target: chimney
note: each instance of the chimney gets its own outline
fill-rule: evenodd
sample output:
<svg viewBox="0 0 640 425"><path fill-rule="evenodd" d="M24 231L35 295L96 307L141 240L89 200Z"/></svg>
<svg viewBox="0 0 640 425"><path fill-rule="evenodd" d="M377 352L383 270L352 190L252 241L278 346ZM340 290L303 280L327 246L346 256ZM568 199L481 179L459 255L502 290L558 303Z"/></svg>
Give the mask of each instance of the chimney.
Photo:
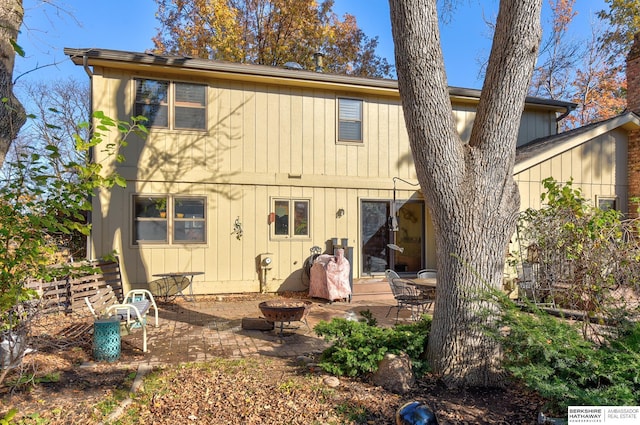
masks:
<svg viewBox="0 0 640 425"><path fill-rule="evenodd" d="M638 205L632 203L631 199L635 197L640 197L640 130L636 130L629 133L627 162L628 182L628 218L633 218L638 217ZM627 84L627 110L640 115L640 32L635 34L632 46L627 56L626 70Z"/></svg>
<svg viewBox="0 0 640 425"><path fill-rule="evenodd" d="M627 109L636 113L640 114L640 32L635 34L632 46L627 56L627 67L626 71L627 83Z"/></svg>
<svg viewBox="0 0 640 425"><path fill-rule="evenodd" d="M323 72L323 60L324 54L320 52L316 52L313 54L315 65L315 72Z"/></svg>

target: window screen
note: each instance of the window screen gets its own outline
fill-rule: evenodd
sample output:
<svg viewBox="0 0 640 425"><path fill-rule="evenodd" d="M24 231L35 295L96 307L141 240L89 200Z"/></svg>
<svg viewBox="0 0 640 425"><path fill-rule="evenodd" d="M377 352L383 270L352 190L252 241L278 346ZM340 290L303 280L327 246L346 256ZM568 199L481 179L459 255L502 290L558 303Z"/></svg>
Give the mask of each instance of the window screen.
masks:
<svg viewBox="0 0 640 425"><path fill-rule="evenodd" d="M615 197L602 197L598 196L597 199L598 208L602 210L617 210L617 198Z"/></svg>
<svg viewBox="0 0 640 425"><path fill-rule="evenodd" d="M309 214L309 201L294 201L294 208L295 212L294 219L294 235L299 236L305 236L309 234L308 224Z"/></svg>
<svg viewBox="0 0 640 425"><path fill-rule="evenodd" d="M134 199L134 215L133 238L133 244L146 243L167 243L167 236L168 222L166 212L167 197L150 197L136 196Z"/></svg>
<svg viewBox="0 0 640 425"><path fill-rule="evenodd" d="M205 198L180 198L176 197L174 200L174 242L188 243L205 242Z"/></svg>
<svg viewBox="0 0 640 425"><path fill-rule="evenodd" d="M159 127L179 129L188 129L205 130L207 124L206 97L207 89L206 85L146 79L136 79L135 116L141 115L148 119L146 125L150 127Z"/></svg>
<svg viewBox="0 0 640 425"><path fill-rule="evenodd" d="M289 235L289 200L276 200L275 203L275 235Z"/></svg>
<svg viewBox="0 0 640 425"><path fill-rule="evenodd" d="M133 228L132 241L133 245L148 244L152 243L159 244L197 244L206 242L206 198L194 196L149 196L139 195L133 197Z"/></svg>

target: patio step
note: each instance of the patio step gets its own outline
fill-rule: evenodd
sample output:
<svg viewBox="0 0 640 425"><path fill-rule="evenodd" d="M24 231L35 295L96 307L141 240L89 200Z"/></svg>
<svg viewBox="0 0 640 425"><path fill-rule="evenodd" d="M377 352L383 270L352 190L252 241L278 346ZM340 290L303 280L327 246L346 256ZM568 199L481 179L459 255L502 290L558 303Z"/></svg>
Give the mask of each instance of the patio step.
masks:
<svg viewBox="0 0 640 425"><path fill-rule="evenodd" d="M354 282L352 296L352 301L367 301L392 300L394 299L390 289L389 284L386 279L363 279Z"/></svg>

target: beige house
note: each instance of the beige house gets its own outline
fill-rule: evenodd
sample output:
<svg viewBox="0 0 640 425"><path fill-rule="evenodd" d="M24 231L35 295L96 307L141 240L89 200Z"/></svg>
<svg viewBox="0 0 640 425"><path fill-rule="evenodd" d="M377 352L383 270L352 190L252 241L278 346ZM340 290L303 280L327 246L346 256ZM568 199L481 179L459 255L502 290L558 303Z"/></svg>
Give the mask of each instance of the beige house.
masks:
<svg viewBox="0 0 640 425"><path fill-rule="evenodd" d="M433 230L417 183L396 81L331 75L292 68L288 69L99 49L64 49L76 64L84 67L91 79L92 109L123 120L135 115L147 115L150 131L146 139L132 138L123 150L126 161L116 165L98 148L93 157L116 168L129 181L126 188L100 192L94 199L91 256L95 258L116 250L121 258L124 282L132 286L144 286L159 273L193 271L204 272L193 281L196 294L302 290L308 282L305 267L314 247L331 254L336 246L345 247L355 285L368 285L379 280L387 267L408 273L436 266ZM552 176L561 181L572 177L595 202L615 200L615 207L626 208L626 166L618 162L625 157L628 132L640 128L639 116L629 113L604 123L557 136L558 122L576 106L566 102L528 98L522 117L515 177L521 185L523 208L537 205L542 178ZM468 139L480 91L450 87L451 100L461 138ZM388 247L401 246L403 252Z"/></svg>
<svg viewBox="0 0 640 425"><path fill-rule="evenodd" d="M640 128L640 117L631 111L610 119L542 139L538 139L518 148L514 176L519 185L521 196L521 206L539 208L543 188L540 182L550 176L563 183L573 178L573 185L581 189L585 198L592 200L593 204L605 208L613 208L627 213L629 208L628 151L629 133Z"/></svg>

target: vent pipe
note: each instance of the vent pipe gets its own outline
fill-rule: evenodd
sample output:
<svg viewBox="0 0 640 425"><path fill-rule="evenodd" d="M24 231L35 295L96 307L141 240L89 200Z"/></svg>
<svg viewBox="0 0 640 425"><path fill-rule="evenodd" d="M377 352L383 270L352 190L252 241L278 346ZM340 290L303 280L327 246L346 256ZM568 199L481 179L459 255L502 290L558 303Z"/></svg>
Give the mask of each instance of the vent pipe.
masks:
<svg viewBox="0 0 640 425"><path fill-rule="evenodd" d="M323 72L323 60L324 54L320 52L316 52L313 54L315 65L315 72Z"/></svg>

